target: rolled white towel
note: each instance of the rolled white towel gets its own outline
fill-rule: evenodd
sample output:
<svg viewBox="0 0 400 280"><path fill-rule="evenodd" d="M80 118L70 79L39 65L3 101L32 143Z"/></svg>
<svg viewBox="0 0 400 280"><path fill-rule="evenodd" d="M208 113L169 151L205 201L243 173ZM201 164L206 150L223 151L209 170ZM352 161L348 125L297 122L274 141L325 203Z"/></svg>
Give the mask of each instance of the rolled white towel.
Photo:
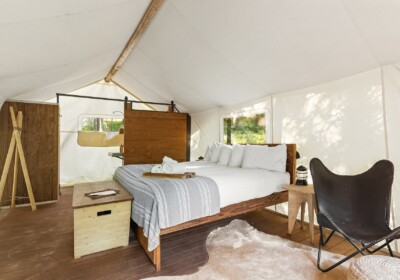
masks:
<svg viewBox="0 0 400 280"><path fill-rule="evenodd" d="M172 163L164 162L162 165L162 167L163 173L172 174L170 173L177 174L182 174L186 172L186 167L182 165L176 163Z"/></svg>
<svg viewBox="0 0 400 280"><path fill-rule="evenodd" d="M160 164L156 164L158 165L154 165L151 170L151 173L164 173L163 170L163 166Z"/></svg>
<svg viewBox="0 0 400 280"><path fill-rule="evenodd" d="M177 161L172 159L173 158L167 157L169 156L164 156L163 159L163 163L177 163Z"/></svg>
<svg viewBox="0 0 400 280"><path fill-rule="evenodd" d="M162 165L162 172L165 173L173 173L173 167L170 163L164 162Z"/></svg>

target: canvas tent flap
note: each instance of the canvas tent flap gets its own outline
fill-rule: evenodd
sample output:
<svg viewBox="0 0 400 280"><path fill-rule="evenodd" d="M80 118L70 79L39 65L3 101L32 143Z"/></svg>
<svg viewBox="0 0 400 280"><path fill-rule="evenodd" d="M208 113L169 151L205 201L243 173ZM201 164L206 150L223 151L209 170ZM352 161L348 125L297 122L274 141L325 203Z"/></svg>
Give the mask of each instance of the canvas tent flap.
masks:
<svg viewBox="0 0 400 280"><path fill-rule="evenodd" d="M60 96L60 111L61 115L60 122L60 181L62 185L86 181L95 181L109 179L113 176L115 169L122 164L121 160L108 156L108 152L119 152L119 146L123 136L117 132L112 135L102 132L82 132L99 136L96 140L85 141L78 143L78 135L81 124L82 116L91 116L107 118L119 118L123 119L124 102L87 99L64 96ZM97 83L73 92L76 95L122 99L126 96L132 101L134 98L114 84ZM142 104L134 104L134 108L139 109L148 110L148 107ZM55 98L51 101L55 102Z"/></svg>

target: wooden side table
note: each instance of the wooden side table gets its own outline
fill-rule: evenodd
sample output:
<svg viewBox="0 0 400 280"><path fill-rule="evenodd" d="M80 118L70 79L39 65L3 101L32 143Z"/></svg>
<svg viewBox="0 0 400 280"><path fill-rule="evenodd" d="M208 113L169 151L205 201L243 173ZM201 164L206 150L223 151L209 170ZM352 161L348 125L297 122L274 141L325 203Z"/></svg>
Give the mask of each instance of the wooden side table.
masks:
<svg viewBox="0 0 400 280"><path fill-rule="evenodd" d="M303 228L305 204L308 203L309 227L310 234L312 244L314 241L314 211L316 211L316 206L313 185L303 186L291 185L287 185L283 187L289 191L288 206L288 233L291 234L293 230L297 217L299 209L301 208L301 228Z"/></svg>

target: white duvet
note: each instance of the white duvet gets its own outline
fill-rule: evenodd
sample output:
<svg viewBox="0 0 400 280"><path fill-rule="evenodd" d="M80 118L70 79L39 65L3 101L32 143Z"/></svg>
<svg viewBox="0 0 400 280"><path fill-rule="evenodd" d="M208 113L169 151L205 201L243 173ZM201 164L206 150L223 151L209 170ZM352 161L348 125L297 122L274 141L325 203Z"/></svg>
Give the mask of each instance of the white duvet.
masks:
<svg viewBox="0 0 400 280"><path fill-rule="evenodd" d="M282 186L290 183L290 176L288 172L283 173L261 169L256 169L233 167L202 161L198 161L194 162L187 162L179 163L179 165L184 165L187 172L196 172L197 175L210 177L217 183L220 194L220 208L233 204L256 198L267 196L273 193L283 191Z"/></svg>

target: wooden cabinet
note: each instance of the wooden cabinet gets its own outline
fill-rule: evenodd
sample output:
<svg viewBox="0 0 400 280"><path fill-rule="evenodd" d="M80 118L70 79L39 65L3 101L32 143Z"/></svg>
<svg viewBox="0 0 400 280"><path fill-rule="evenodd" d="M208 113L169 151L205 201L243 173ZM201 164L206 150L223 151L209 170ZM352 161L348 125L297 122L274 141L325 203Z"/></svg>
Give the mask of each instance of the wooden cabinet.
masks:
<svg viewBox="0 0 400 280"><path fill-rule="evenodd" d="M58 199L59 189L59 108L57 104L43 104L16 102L7 101L3 105L0 112L0 171L4 169L5 160L11 139L13 128L11 123L10 106L14 108L15 113L22 110L23 116L23 121L21 138L34 195L36 202L53 201ZM1 206L5 206L10 205L14 168L14 158L13 158L1 202ZM27 191L20 164L19 167L16 197L27 197ZM28 199L24 198L16 200L16 204L23 204L30 203Z"/></svg>

